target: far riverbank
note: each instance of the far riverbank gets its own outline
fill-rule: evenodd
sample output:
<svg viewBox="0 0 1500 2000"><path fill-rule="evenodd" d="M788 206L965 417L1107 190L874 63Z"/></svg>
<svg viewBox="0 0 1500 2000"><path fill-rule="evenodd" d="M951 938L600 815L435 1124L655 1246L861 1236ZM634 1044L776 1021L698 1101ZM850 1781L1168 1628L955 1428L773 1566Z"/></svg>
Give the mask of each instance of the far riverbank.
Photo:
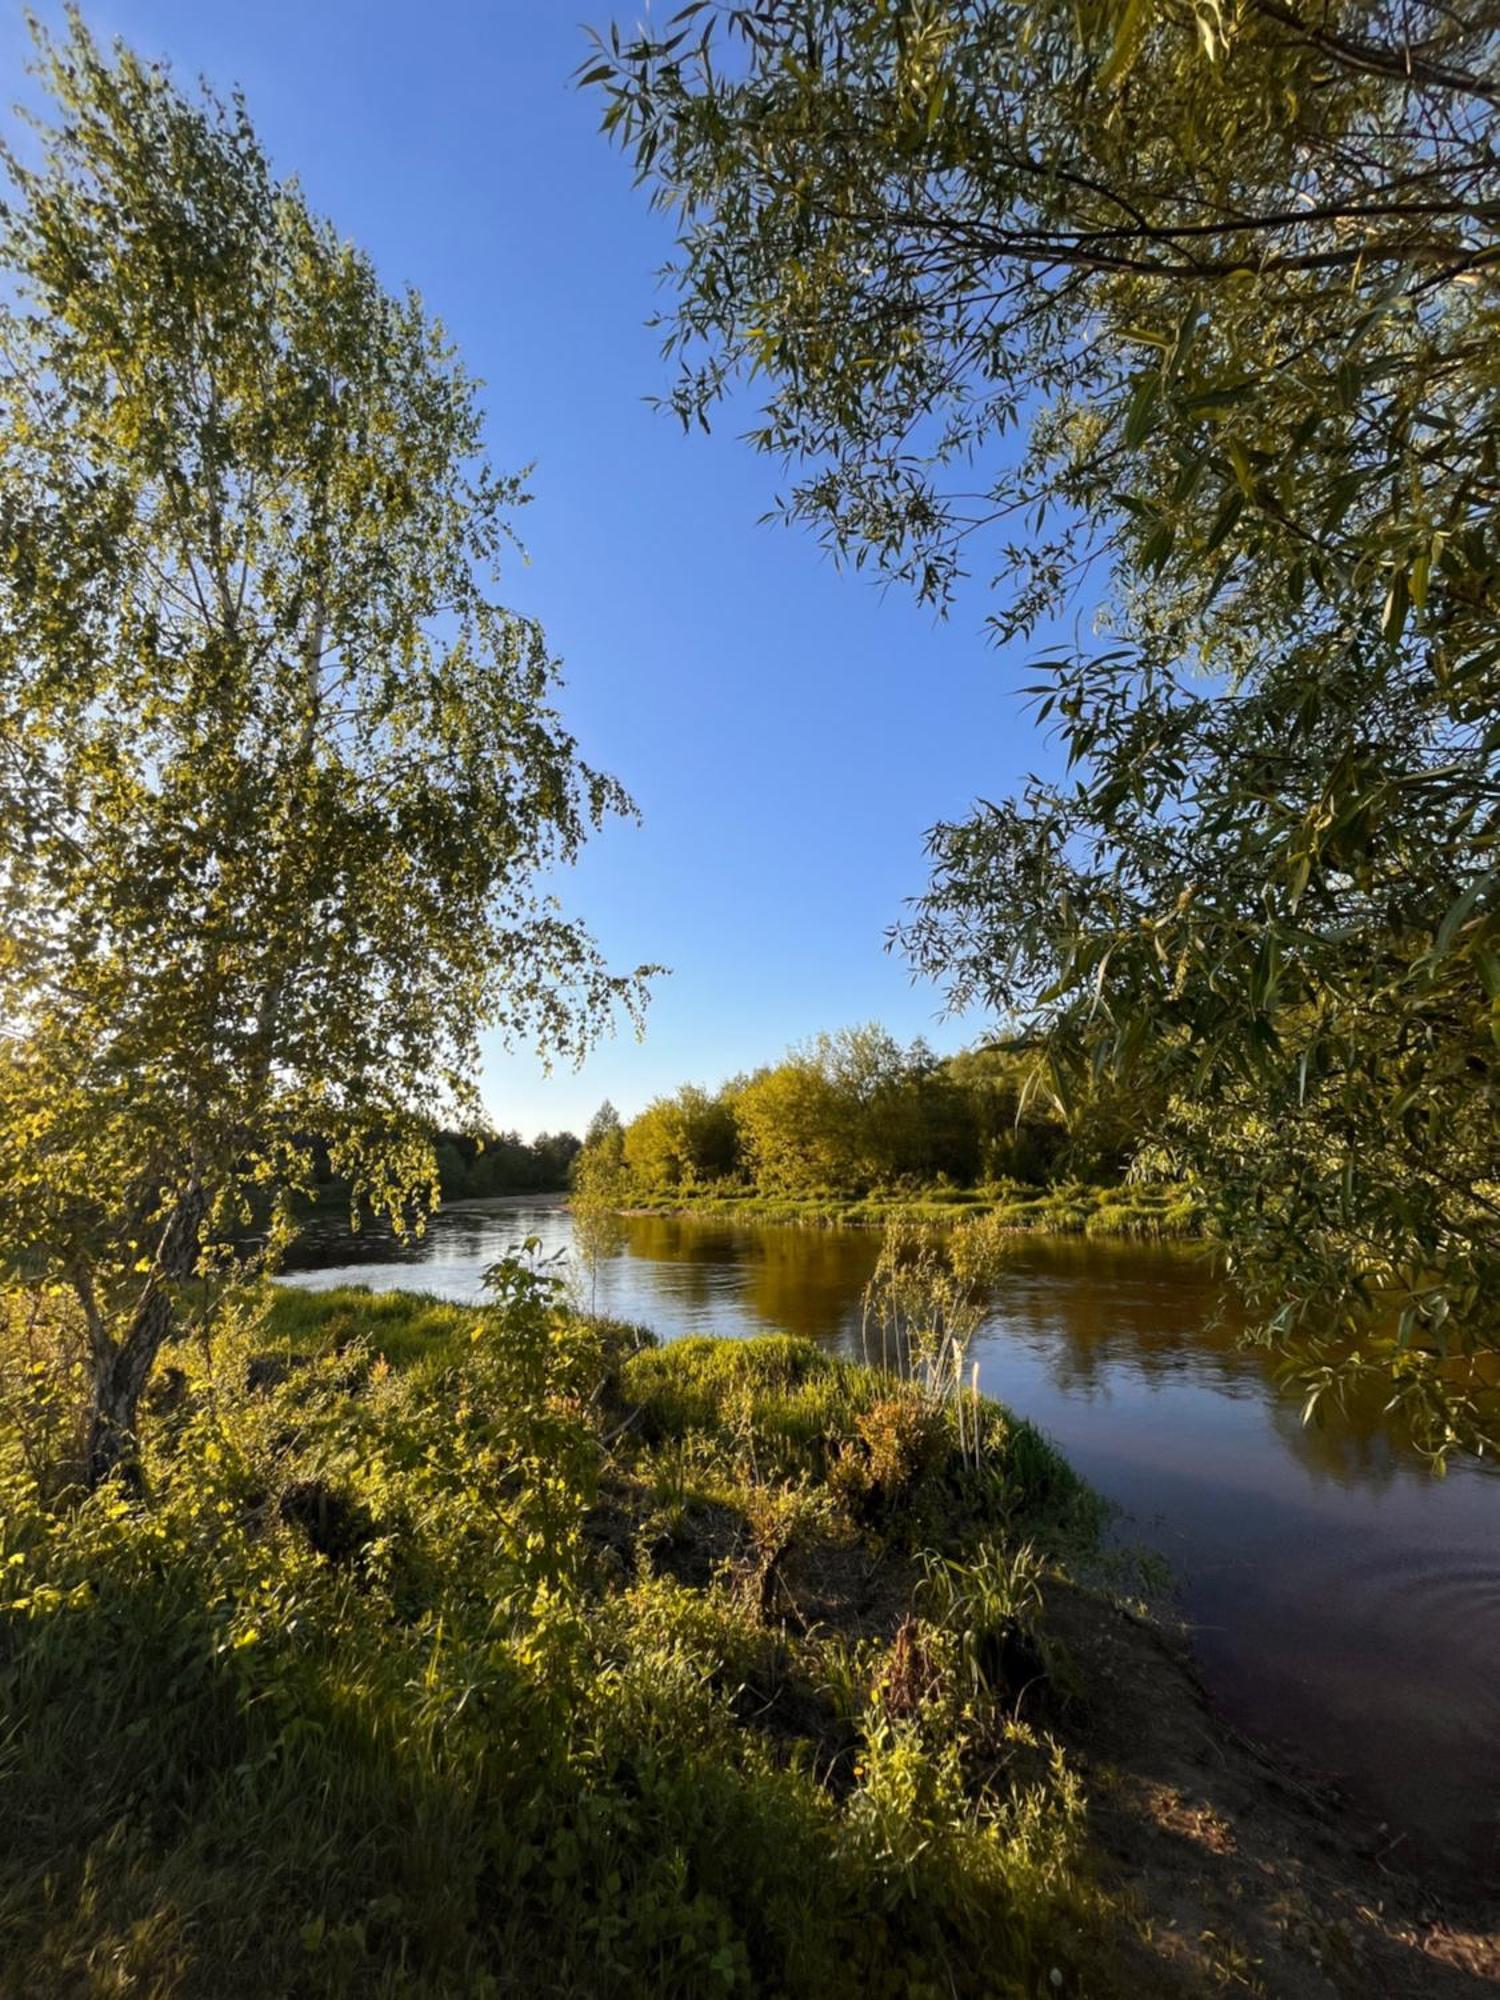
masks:
<svg viewBox="0 0 1500 2000"><path fill-rule="evenodd" d="M1040 1188L1011 1183L974 1189L940 1187L856 1196L828 1194L793 1196L764 1193L755 1189L711 1189L654 1196L631 1192L617 1204L621 1215L666 1215L721 1221L820 1227L881 1227L894 1220L950 1223L967 1216L994 1215L1005 1226L1028 1233L1116 1238L1137 1241L1195 1240L1202 1237L1202 1209L1194 1190L1183 1184L1099 1187L1075 1182Z"/></svg>

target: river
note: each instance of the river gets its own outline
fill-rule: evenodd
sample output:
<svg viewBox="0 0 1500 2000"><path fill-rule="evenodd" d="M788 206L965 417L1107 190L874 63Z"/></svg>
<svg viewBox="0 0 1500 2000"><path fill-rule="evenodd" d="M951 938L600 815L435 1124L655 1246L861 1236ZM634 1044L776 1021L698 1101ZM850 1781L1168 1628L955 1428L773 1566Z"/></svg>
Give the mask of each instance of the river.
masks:
<svg viewBox="0 0 1500 2000"><path fill-rule="evenodd" d="M1192 1251L1021 1237L975 1349L982 1387L1040 1425L1120 1512L1116 1536L1167 1558L1206 1684L1223 1711L1251 1733L1285 1745L1302 1768L1336 1780L1388 1824L1394 1858L1500 1876L1500 1480L1492 1468L1466 1463L1437 1480L1373 1405L1332 1413L1308 1427L1262 1352L1245 1350L1220 1318L1213 1274ZM600 1311L649 1324L665 1339L696 1332L740 1336L773 1329L807 1335L843 1355L859 1355L860 1295L879 1247L872 1231L747 1226L669 1217L624 1218L616 1250L598 1263L593 1301ZM482 1272L512 1244L535 1235L546 1252L568 1251L571 1220L559 1199L539 1196L446 1210L414 1246L316 1221L298 1244L289 1273L295 1283L410 1287L470 1303L482 1296Z"/></svg>

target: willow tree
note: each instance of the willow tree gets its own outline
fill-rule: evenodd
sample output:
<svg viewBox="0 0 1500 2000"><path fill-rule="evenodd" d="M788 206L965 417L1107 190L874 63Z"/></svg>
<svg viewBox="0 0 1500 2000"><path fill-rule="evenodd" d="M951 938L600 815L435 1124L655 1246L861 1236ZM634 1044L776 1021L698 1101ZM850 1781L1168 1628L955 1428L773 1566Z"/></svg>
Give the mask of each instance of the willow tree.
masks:
<svg viewBox="0 0 1500 2000"><path fill-rule="evenodd" d="M1093 637L1045 657L1036 693L1061 737L1069 774L933 831L934 885L904 931L917 963L1045 1037L1064 1087L1110 1071L1168 1110L1141 1132L1203 1178L1227 1252L1314 1391L1377 1370L1435 1449L1492 1436L1484 1389L1500 1329L1500 1122L1497 1115L1500 503L1500 23L1480 0L872 0L697 0L660 33L604 37L585 74L608 95L605 120L681 230L667 331L681 416L706 421L739 379L765 386L754 442L790 469L782 507L832 546L941 605L977 570L998 640L1028 635L1062 613L1092 612Z"/></svg>
<svg viewBox="0 0 1500 2000"><path fill-rule="evenodd" d="M629 804L615 784L583 764L551 705L556 668L539 627L494 601L494 570L524 489L486 464L475 386L417 297L384 291L370 262L273 175L240 101L188 94L124 49L102 52L74 18L60 43L39 37L38 71L58 116L3 152L10 187L0 234L0 901L0 1254L12 1279L75 1294L92 1352L91 1478L132 1463L140 1395L163 1342L209 1299L247 1225L278 1217L310 1176L314 1134L364 1202L406 1216L436 1192L429 1132L440 1114L473 1109L480 1032L527 1035L565 1057L584 1047L616 1002L637 1003L640 980L610 974L586 933L538 890L539 871L570 859L593 823Z"/></svg>

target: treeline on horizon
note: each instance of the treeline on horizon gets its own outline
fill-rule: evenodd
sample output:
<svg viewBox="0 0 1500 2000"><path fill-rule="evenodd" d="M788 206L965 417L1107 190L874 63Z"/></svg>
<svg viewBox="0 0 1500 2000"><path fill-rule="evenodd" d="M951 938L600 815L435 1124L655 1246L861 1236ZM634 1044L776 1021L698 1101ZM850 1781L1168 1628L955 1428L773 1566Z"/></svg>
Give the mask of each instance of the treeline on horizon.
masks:
<svg viewBox="0 0 1500 2000"><path fill-rule="evenodd" d="M991 1046L940 1058L920 1039L905 1046L881 1026L871 1024L817 1037L788 1051L780 1062L732 1078L713 1091L689 1083L655 1100L627 1123L607 1104L594 1116L575 1176L615 1185L616 1194L655 1197L747 1189L766 1195L860 1197L884 1191L1013 1183L1041 1187L1069 1178L1106 1186L1120 1181L1135 1147L1128 1107L1117 1095L1074 1108L1068 1117L1040 1079L1033 1054Z"/></svg>
<svg viewBox="0 0 1500 2000"><path fill-rule="evenodd" d="M480 1199L509 1194L562 1192L568 1188L574 1163L584 1144L572 1131L542 1132L528 1142L516 1131L471 1131L441 1128L432 1135L433 1153L442 1201ZM314 1140L315 1157L314 1176L320 1201L345 1193L348 1184L332 1172L326 1145Z"/></svg>

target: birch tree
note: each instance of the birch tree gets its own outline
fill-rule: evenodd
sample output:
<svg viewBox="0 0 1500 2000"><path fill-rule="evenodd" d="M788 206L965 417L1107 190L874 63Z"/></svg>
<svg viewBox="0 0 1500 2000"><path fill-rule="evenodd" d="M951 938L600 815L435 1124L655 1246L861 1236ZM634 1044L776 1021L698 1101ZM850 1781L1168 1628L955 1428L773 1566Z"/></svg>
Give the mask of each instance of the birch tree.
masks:
<svg viewBox="0 0 1500 2000"><path fill-rule="evenodd" d="M402 1217L434 1200L433 1121L473 1111L481 1032L490 1029L575 1057L642 982L607 969L587 933L544 893L543 878L628 799L581 758L553 707L557 668L539 625L496 601L496 568L526 491L486 461L477 389L418 296L384 289L371 262L273 173L240 98L188 92L126 49L102 50L73 16L59 40L38 31L37 71L56 112L6 143L0 269L0 1255L11 1280L71 1290L88 1328L94 1389L87 1466L93 1482L133 1465L141 1394L161 1347L208 1307L252 1221L276 1241L320 1139L363 1203Z"/></svg>

